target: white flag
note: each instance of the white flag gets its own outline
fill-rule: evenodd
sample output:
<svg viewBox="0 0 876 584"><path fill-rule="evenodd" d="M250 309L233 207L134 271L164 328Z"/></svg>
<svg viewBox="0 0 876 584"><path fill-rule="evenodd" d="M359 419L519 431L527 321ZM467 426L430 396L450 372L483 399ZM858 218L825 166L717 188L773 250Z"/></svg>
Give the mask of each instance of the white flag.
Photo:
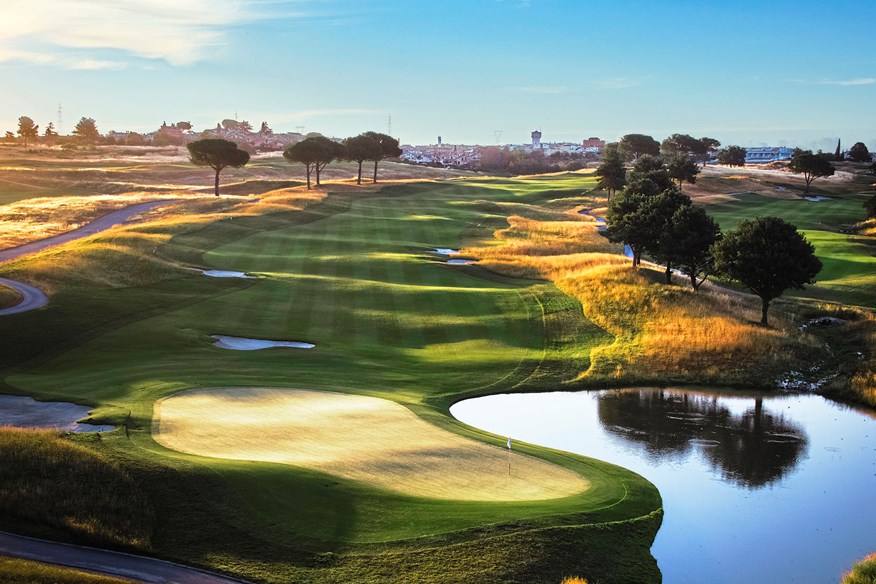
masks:
<svg viewBox="0 0 876 584"><path fill-rule="evenodd" d="M511 438L509 437L507 441L507 446L510 451L511 449Z"/></svg>

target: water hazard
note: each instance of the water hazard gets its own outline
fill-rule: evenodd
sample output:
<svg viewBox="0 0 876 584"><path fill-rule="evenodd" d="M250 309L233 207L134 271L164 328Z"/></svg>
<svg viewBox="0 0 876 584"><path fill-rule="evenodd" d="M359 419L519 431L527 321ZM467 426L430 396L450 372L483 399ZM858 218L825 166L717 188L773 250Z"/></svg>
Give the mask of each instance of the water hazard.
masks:
<svg viewBox="0 0 876 584"><path fill-rule="evenodd" d="M0 426L10 426L22 428L45 428L73 432L102 432L115 430L115 426L78 423L77 421L88 416L89 412L93 408L65 402L42 402L26 396L16 396L0 395Z"/></svg>
<svg viewBox="0 0 876 584"><path fill-rule="evenodd" d="M784 584L791 582L835 584L855 561L876 550L876 418L816 396L686 390L646 390L500 395L468 400L452 406L453 415L466 423L500 435L607 460L637 472L656 484L664 500L665 519L652 549L667 584L750 582Z"/></svg>

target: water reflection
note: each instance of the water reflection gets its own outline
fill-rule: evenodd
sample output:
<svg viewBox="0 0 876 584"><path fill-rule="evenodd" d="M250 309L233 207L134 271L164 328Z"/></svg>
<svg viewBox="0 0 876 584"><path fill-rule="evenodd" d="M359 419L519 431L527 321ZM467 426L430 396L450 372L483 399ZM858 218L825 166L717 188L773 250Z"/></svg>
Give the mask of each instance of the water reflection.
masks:
<svg viewBox="0 0 876 584"><path fill-rule="evenodd" d="M685 456L696 449L708 465L725 480L752 489L763 487L779 480L795 467L806 454L809 439L803 428L780 413L764 409L762 397L752 397L750 407L741 412L732 410L727 401L714 394L699 394L688 391L656 390L625 390L600 393L597 408L600 423L607 432L642 447L652 460Z"/></svg>

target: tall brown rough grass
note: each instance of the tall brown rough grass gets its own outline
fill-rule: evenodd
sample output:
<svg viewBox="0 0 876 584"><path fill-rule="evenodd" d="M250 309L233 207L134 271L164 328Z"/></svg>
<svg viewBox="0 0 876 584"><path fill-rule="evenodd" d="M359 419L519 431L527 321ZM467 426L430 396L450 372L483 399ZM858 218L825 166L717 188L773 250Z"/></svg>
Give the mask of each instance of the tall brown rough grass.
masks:
<svg viewBox="0 0 876 584"><path fill-rule="evenodd" d="M852 570L843 576L842 584L872 584L876 583L876 552L856 563Z"/></svg>
<svg viewBox="0 0 876 584"><path fill-rule="evenodd" d="M498 244L462 250L464 254L480 258L483 266L498 272L516 276L547 279L581 303L585 317L614 336L614 342L592 350L590 369L581 372L581 378L643 380L671 379L751 384L754 378L768 380L815 346L814 341L798 330L789 319L778 317L772 329L757 325L756 302L744 295L722 292L716 289L693 292L684 280L676 276L677 285L668 286L661 283L662 274L650 269L633 270L629 261L619 253L620 248L601 237L592 221L569 213L568 220L542 221L516 216L509 217L508 227L494 232Z"/></svg>
<svg viewBox="0 0 876 584"><path fill-rule="evenodd" d="M133 584L132 580L118 578L90 573L74 569L31 561L0 556L0 582L20 584Z"/></svg>
<svg viewBox="0 0 876 584"><path fill-rule="evenodd" d="M153 527L153 513L144 493L123 470L87 448L65 440L56 432L0 428L0 524L31 523L69 534L78 540L94 543L132 546L144 548L149 546Z"/></svg>

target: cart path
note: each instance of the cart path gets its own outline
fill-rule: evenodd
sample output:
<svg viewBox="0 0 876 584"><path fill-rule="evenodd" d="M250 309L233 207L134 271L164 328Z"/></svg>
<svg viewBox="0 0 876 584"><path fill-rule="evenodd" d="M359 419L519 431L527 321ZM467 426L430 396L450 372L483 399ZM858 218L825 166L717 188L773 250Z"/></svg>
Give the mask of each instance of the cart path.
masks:
<svg viewBox="0 0 876 584"><path fill-rule="evenodd" d="M176 203L181 199L168 199L134 204L101 217L82 227L57 235L12 248L0 250L0 263L7 262L55 246L99 233L124 222L134 216L162 205ZM23 296L23 300L17 305L0 310L0 316L22 313L42 307L48 303L48 297L39 289L23 283L5 278L0 278L0 283L16 290Z"/></svg>
<svg viewBox="0 0 876 584"><path fill-rule="evenodd" d="M82 546L65 544L0 532L0 555L7 556L65 566L93 572L127 578L137 582L152 584L247 584L246 581L235 579L161 560L119 552L103 550Z"/></svg>

